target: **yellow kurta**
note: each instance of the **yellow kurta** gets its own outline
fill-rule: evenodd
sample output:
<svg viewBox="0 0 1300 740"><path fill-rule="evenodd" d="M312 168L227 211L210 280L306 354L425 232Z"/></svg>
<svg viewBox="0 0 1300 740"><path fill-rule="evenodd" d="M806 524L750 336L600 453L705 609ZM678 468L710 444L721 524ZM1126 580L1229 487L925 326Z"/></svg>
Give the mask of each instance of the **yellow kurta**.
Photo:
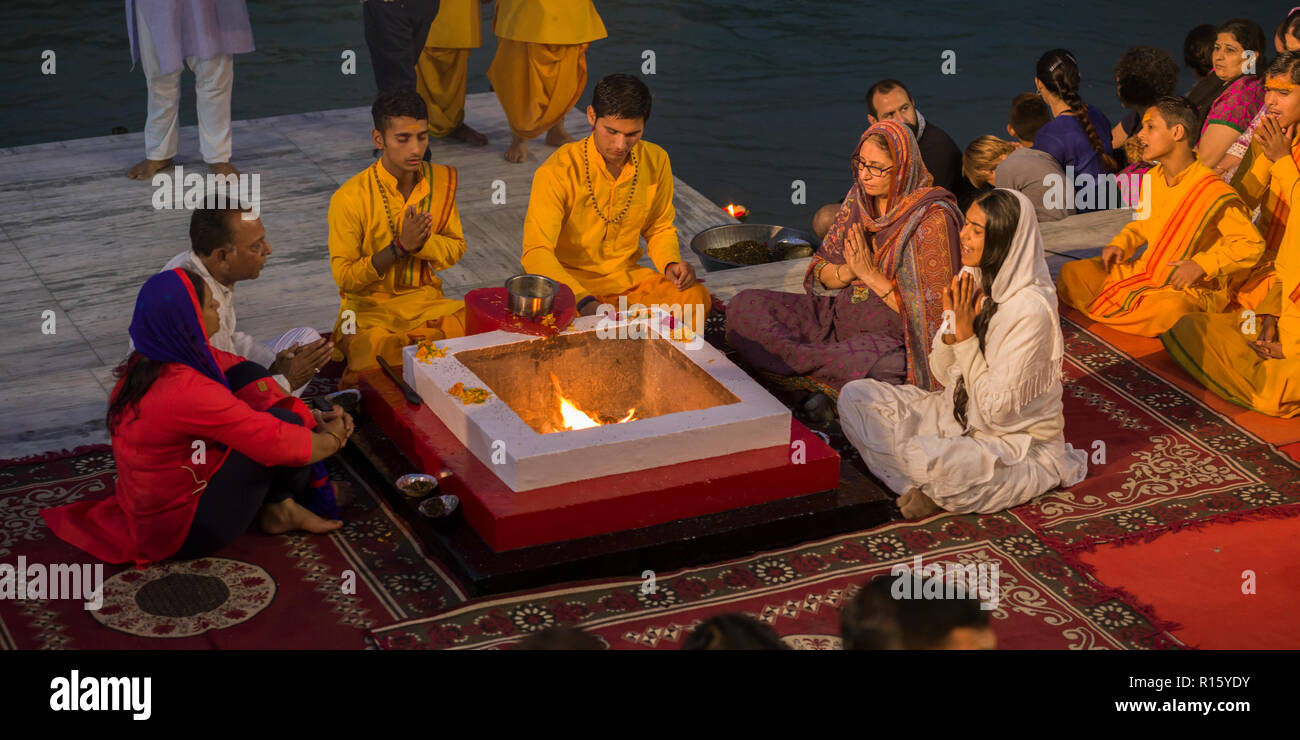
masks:
<svg viewBox="0 0 1300 740"><path fill-rule="evenodd" d="M1261 210L1255 224L1266 242L1264 253L1256 267L1251 271L1238 292L1237 303L1242 307L1263 314L1277 315L1281 308L1281 290L1274 268L1274 262L1287 226L1289 208L1283 187L1272 174L1274 164L1264 157L1258 139L1252 137L1251 144L1238 169L1232 184L1252 212L1257 207ZM1300 127L1296 127L1292 142L1291 158L1293 162L1300 161Z"/></svg>
<svg viewBox="0 0 1300 740"><path fill-rule="evenodd" d="M428 106L430 136L437 138L445 137L463 122L469 51L481 46L481 0L441 0L438 14L431 26L424 48L416 64L417 90Z"/></svg>
<svg viewBox="0 0 1300 740"><path fill-rule="evenodd" d="M607 37L607 31L591 0L497 0L493 30L497 37L521 42L572 45L587 43Z"/></svg>
<svg viewBox="0 0 1300 740"><path fill-rule="evenodd" d="M494 31L498 38L497 51L488 72L488 77L507 117L512 133L523 139L531 139L550 129L575 106L586 85L587 71L585 52L589 43L607 36L606 30L590 0L499 0L494 18Z"/></svg>
<svg viewBox="0 0 1300 740"><path fill-rule="evenodd" d="M629 296L629 303L702 304L706 311L711 303L706 289L698 284L682 292L661 275L667 264L681 261L673 201L673 179L669 157L660 146L641 140L633 147L632 158L614 179L590 136L559 148L535 173L524 227L522 265L527 272L544 275L571 287L579 301L591 295L607 303L615 303L619 295ZM654 270L636 264L647 252L655 266ZM606 223L595 208L617 224ZM646 239L646 250L640 247L640 238Z"/></svg>
<svg viewBox="0 0 1300 740"><path fill-rule="evenodd" d="M1160 337L1170 355L1194 377L1209 389L1229 401L1268 415L1285 418L1300 416L1300 215L1297 208L1291 208L1275 261L1279 300L1278 336L1285 359L1262 359L1249 346L1257 337L1258 321L1248 323L1240 313L1227 313L1186 316ZM1272 183L1287 203L1294 204L1300 196L1300 169L1293 158L1282 158L1270 168Z"/></svg>
<svg viewBox="0 0 1300 740"><path fill-rule="evenodd" d="M1263 242L1241 200L1198 159L1176 176L1173 185L1167 183L1162 165L1155 166L1143 180L1143 188L1150 188L1151 214L1145 219L1131 221L1109 244L1123 249L1123 260L1107 272L1100 257L1065 264L1059 273L1057 287L1061 301L1082 311L1092 319L1128 333L1153 337L1162 333L1188 312L1222 311L1247 270L1255 265L1263 250ZM1183 291L1168 285L1174 261L1188 259L1197 263L1207 275ZM1136 262L1128 263L1143 244L1148 247Z"/></svg>
<svg viewBox="0 0 1300 740"><path fill-rule="evenodd" d="M330 267L341 296L340 316L334 331L334 340L348 363L340 387L353 387L358 373L377 366L377 354L395 366L400 365L402 348L419 341L464 335L464 302L445 298L436 272L452 266L463 256L466 247L455 201L457 170L441 165L426 165L409 197L402 199L396 180L379 161L348 180L332 196L328 212ZM372 255L388 247L402 228L405 208L412 205L433 215L434 229L424 245L402 245L413 252L380 275L371 262ZM348 310L355 312L355 333L347 334Z"/></svg>

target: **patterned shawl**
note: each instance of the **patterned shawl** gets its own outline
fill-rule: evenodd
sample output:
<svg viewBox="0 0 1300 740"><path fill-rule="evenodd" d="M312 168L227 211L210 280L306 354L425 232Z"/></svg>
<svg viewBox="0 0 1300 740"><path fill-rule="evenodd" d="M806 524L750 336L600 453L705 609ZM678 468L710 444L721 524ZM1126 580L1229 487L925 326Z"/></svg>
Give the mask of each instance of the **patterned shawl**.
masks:
<svg viewBox="0 0 1300 740"><path fill-rule="evenodd" d="M819 263L843 264L845 240L851 225L862 223L877 267L893 282L900 297L907 353L908 383L933 391L940 386L931 374L928 361L930 342L942 321L942 290L950 284L955 271L959 269L958 234L962 218L953 195L943 188L933 187L933 178L924 166L915 137L906 125L893 121L881 121L866 129L854 151L856 156L870 134L884 135L894 164L894 180L887 213L876 215L874 199L862 190L857 162L852 162L853 184L805 276L805 290L813 294ZM943 216L944 228L921 227L927 215L937 212Z"/></svg>

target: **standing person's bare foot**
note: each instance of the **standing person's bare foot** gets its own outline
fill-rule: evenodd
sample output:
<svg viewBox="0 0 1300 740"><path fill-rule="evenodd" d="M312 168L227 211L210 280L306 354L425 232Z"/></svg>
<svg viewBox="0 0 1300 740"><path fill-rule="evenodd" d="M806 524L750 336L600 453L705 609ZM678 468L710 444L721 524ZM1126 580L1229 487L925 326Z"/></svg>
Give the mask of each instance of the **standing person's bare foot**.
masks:
<svg viewBox="0 0 1300 740"><path fill-rule="evenodd" d="M219 176L232 175L238 176L241 173L228 162L221 162L219 163L210 163L208 166L211 173Z"/></svg>
<svg viewBox="0 0 1300 740"><path fill-rule="evenodd" d="M300 505L290 497L283 500L263 506L259 514L259 525L266 534L279 534L299 530L304 530L310 533L321 534L339 529L342 525L341 521L324 519Z"/></svg>
<svg viewBox="0 0 1300 740"><path fill-rule="evenodd" d="M488 140L486 136L462 122L448 134L448 137L462 141L476 147L487 146Z"/></svg>
<svg viewBox="0 0 1300 740"><path fill-rule="evenodd" d="M911 520L925 517L943 510L938 505L918 488L913 488L898 499L897 503L904 518Z"/></svg>
<svg viewBox="0 0 1300 740"><path fill-rule="evenodd" d="M146 159L142 160L130 168L128 172L128 178L135 180L148 180L159 171L170 166L174 160L170 158L163 160L156 160Z"/></svg>
<svg viewBox="0 0 1300 740"><path fill-rule="evenodd" d="M527 141L512 133L512 141L505 153L504 157L506 161L514 163L520 163L524 162L527 156Z"/></svg>
<svg viewBox="0 0 1300 740"><path fill-rule="evenodd" d="M558 147L564 144L576 141L568 133L564 126L563 119L554 125L547 133L545 143L550 146Z"/></svg>

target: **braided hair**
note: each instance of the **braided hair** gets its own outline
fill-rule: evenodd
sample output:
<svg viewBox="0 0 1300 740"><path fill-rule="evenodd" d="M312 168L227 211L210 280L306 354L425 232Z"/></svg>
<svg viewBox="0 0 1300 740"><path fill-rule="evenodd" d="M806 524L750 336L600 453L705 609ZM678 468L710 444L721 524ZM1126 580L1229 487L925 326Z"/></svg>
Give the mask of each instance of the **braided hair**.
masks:
<svg viewBox="0 0 1300 740"><path fill-rule="evenodd" d="M1087 108L1078 91L1081 79L1078 64L1075 58L1067 49L1054 49L1044 54L1037 62L1036 77L1050 93L1060 97L1083 128L1093 148L1099 155L1105 168L1109 171L1117 170L1117 162L1113 156L1105 153L1102 140L1091 120Z"/></svg>
<svg viewBox="0 0 1300 740"><path fill-rule="evenodd" d="M998 272L1010 249L1020 217L1020 202L1009 190L995 189L980 196L971 205L979 205L986 215L983 248L978 265L982 274L982 288L985 298L973 322L974 333L978 340L981 353L985 351L987 327L999 306L992 298L992 287ZM969 398L964 376L958 379L953 396L953 416L964 429L968 426L967 409Z"/></svg>

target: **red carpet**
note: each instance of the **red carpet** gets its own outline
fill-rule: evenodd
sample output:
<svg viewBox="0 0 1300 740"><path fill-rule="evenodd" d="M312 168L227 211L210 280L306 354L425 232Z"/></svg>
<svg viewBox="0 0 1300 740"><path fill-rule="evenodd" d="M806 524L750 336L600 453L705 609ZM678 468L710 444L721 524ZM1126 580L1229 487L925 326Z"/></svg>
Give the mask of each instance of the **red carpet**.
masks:
<svg viewBox="0 0 1300 740"><path fill-rule="evenodd" d="M1250 521L1223 522L1167 534L1147 543L1104 546L1078 557L1101 582L1123 590L1167 620L1182 625L1171 633L1188 646L1212 649L1300 649L1300 516ZM1255 572L1255 595L1243 594L1244 570Z"/></svg>
<svg viewBox="0 0 1300 740"><path fill-rule="evenodd" d="M1093 321L1074 309L1061 304L1061 316L1076 323L1134 359L1142 365L1234 422L1268 442L1279 447L1300 443L1300 420L1275 418L1249 410L1225 400L1208 390L1183 370L1167 353L1158 339L1125 334ZM1299 461L1296 451L1293 447L1289 455Z"/></svg>

